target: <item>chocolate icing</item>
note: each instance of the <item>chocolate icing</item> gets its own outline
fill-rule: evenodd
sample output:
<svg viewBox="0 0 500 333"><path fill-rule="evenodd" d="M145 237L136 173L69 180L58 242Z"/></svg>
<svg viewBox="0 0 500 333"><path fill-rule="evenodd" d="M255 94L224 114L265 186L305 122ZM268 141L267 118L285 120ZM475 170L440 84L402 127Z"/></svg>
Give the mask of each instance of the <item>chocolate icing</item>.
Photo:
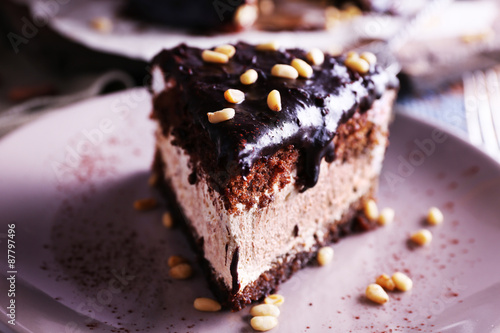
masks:
<svg viewBox="0 0 500 333"><path fill-rule="evenodd" d="M286 79L270 76L272 66L279 63L288 64L295 58L306 59L306 50L292 49L276 51L256 51L254 46L241 42L235 45L237 51L227 64L204 63L201 57L202 50L182 45L170 50L164 50L153 59L153 68L158 65L164 74L165 81L176 82L177 86L174 90L155 97L154 116L160 120L165 134L175 122L170 119L173 115L191 119L197 129L205 132L208 143L200 141L200 145L206 144L215 151L213 156L218 170L203 170L217 179L215 173L223 172L229 175L248 173L255 161L268 157L286 145L292 145L299 150L298 181L303 191L315 185L318 179L320 162L324 157L329 163L335 159L335 151L332 142L339 124L347 121L357 111L364 112L370 108L374 100L380 98L384 91L397 87L398 83L395 77L385 72L377 65L371 67L367 74L361 75L346 68L343 64L344 58L326 55L323 65L313 67L314 73L312 78ZM209 123L207 113L229 107L237 111L234 119L216 124ZM267 94L275 88L281 93L282 108L280 112L271 111L267 105ZM245 94L245 100L240 104L231 104L224 99L224 91L231 88L242 90ZM259 75L257 82L251 85L242 85L239 80L240 75L249 68L255 69ZM191 153L189 144L184 149ZM225 186L219 182L219 188ZM178 98L174 103L171 98ZM182 145L182 140L176 144Z"/></svg>

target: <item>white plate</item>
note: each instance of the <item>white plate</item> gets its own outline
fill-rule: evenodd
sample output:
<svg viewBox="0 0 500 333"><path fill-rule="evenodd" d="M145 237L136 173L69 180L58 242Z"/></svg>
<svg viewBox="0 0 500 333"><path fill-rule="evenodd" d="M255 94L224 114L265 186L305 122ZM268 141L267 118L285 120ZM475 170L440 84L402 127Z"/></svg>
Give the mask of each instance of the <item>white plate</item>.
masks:
<svg viewBox="0 0 500 333"><path fill-rule="evenodd" d="M1 322L13 332L199 332L250 332L248 309L235 313L199 313L191 306L195 297L212 296L199 268L195 265L195 278L185 281L176 281L168 277L165 260L171 254L182 254L194 262L194 256L180 230L166 230L161 224L162 209L149 212L137 212L131 207L134 200L150 196L160 197L147 183L153 152L153 124L148 118L151 107L149 94L143 89L135 89L82 102L53 113L9 135L0 141L0 260L2 268L0 282ZM497 261L500 248L500 167L492 160L454 136L447 134L445 142L437 143L432 127L405 116L399 116L392 127L391 141L380 182L380 207L393 206L397 215L392 225L345 239L334 245L335 257L330 266L305 268L281 286L280 292L286 299L276 332L410 332L499 332L500 268ZM391 273L397 270L406 271L414 281L414 290L404 293L392 292L388 304L380 307L365 300L364 289L381 273ZM7 325L6 308L8 302L6 272L7 226L10 222L16 224L16 326ZM429 247L411 249L407 242L409 233L425 226L423 218L430 206L439 206L446 216L443 225L429 228L435 237ZM415 141L427 143L427 156Z"/></svg>
<svg viewBox="0 0 500 333"><path fill-rule="evenodd" d="M161 25L149 24L136 20L124 17L122 13L125 1L121 0L82 0L60 1L24 0L18 0L29 4L35 17L40 17L52 27L55 31L68 38L95 50L125 56L130 58L148 61L155 55L164 48L171 48L188 41L191 46L206 48L226 43L235 43L239 41L245 41L251 43L262 43L268 41L279 40L283 47L297 47L306 48L319 47L327 50L332 47L351 45L362 39L386 39L396 34L403 24L405 19L401 17L386 15L366 15L341 24L333 30L282 32L272 32L253 30L249 30L238 33L215 34L210 36L204 35L194 35L187 30L169 28ZM97 17L109 17L113 23L113 31L109 33L102 33L92 28L90 22Z"/></svg>

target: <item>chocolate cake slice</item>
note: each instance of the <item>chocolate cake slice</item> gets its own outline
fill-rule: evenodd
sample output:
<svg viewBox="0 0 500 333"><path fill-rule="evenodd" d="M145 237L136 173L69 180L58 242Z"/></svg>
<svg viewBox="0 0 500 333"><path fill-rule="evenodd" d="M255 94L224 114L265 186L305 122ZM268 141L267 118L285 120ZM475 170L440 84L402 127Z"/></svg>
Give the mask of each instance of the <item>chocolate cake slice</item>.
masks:
<svg viewBox="0 0 500 333"><path fill-rule="evenodd" d="M126 13L135 17L143 18L150 22L156 22L175 27L191 28L198 31L205 32L213 30L232 31L236 31L248 28L253 25L258 15L257 0L215 0L211 1L203 0L127 0Z"/></svg>
<svg viewBox="0 0 500 333"><path fill-rule="evenodd" d="M373 55L333 57L316 50L309 52L298 49L279 50L275 44L255 46L239 42L230 53L231 45L215 49L227 53L230 57L183 45L170 50L164 50L153 59L151 90L153 101L152 116L158 125L156 133L156 172L163 181L170 202L189 232L202 256L215 293L225 305L236 311L276 290L278 285L314 259L319 248L353 231L369 229L374 223L363 216L363 202L373 197L387 144L388 126L398 84L396 78L377 65Z"/></svg>

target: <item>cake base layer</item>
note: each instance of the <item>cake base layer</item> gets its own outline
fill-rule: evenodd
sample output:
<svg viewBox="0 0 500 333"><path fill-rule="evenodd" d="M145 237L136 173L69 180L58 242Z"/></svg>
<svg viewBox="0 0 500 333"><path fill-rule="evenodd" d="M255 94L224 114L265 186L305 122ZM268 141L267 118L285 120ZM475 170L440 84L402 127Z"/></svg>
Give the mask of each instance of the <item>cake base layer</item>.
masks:
<svg viewBox="0 0 500 333"><path fill-rule="evenodd" d="M190 241L193 248L198 255L199 261L206 275L211 289L224 306L234 311L238 311L254 301L260 300L269 294L277 291L280 284L290 278L294 273L307 266L314 263L318 251L320 247L336 242L341 238L353 233L365 231L374 228L376 223L366 218L363 212L363 202L372 197L377 187L377 180L374 179L370 190L358 200L350 205L349 209L345 212L339 220L332 221L322 240L315 239L315 243L309 250L286 255L274 261L270 269L261 274L256 280L237 293L231 292L221 278L217 278L215 270L205 256L203 248L203 237L199 237L191 222L186 218L176 197L175 192L169 180L164 179L164 172L165 164L159 151L156 151L153 170L161 181L157 185L159 189L166 198L172 215L178 226L182 228Z"/></svg>

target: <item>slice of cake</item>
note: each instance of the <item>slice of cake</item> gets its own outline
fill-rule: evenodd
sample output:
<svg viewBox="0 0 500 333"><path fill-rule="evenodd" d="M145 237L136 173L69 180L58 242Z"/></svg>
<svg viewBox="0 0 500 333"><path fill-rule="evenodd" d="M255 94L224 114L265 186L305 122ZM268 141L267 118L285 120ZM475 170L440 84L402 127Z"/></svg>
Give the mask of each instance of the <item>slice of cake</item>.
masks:
<svg viewBox="0 0 500 333"><path fill-rule="evenodd" d="M316 50L308 52L299 49L279 50L274 43L256 46L238 42L238 45L215 48L221 53L181 45L173 49L161 51L152 62L153 117L158 125L156 133L156 171L164 183L172 209L177 211L202 256L215 293L224 304L235 310L274 291L282 281L314 259L319 248L353 231L369 229L374 223L363 216L363 203L374 195L387 144L388 125L397 88L397 80L378 66L372 54L333 57Z"/></svg>
<svg viewBox="0 0 500 333"><path fill-rule="evenodd" d="M235 31L247 28L253 25L258 15L257 0L215 0L211 1L203 0L127 0L126 12L135 17L143 18L150 22L156 22L175 27L191 28L200 32L205 32L213 30L231 31Z"/></svg>

